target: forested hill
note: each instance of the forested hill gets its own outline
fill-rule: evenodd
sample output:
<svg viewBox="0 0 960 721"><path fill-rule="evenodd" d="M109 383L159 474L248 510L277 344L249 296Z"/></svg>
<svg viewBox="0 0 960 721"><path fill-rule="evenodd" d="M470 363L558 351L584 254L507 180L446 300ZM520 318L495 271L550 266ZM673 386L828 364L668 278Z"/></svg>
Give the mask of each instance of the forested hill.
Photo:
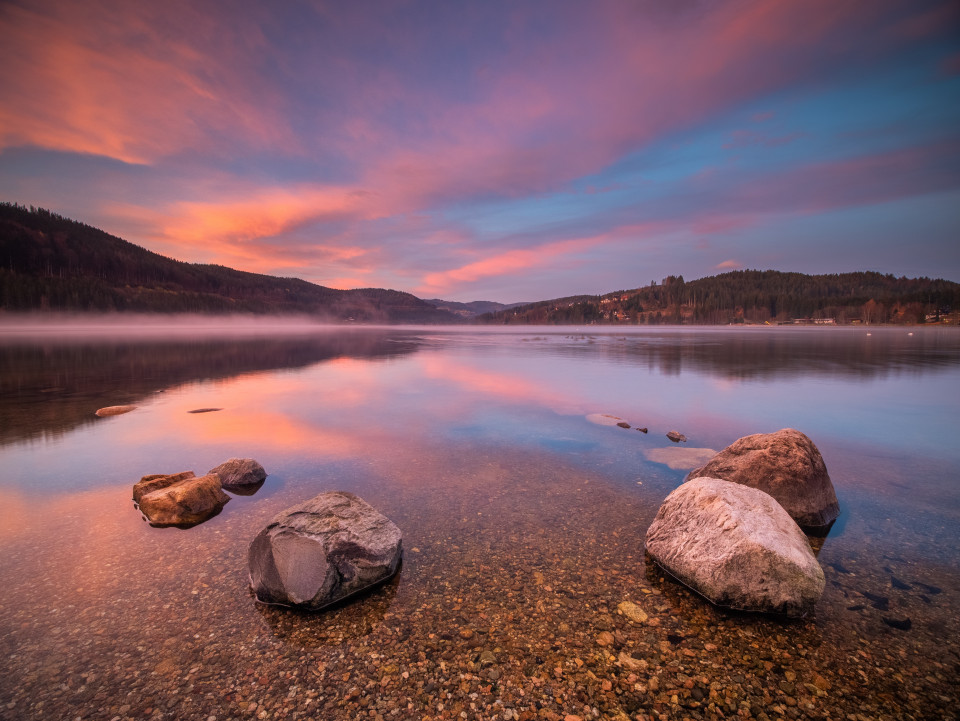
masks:
<svg viewBox="0 0 960 721"><path fill-rule="evenodd" d="M670 276L660 283L632 290L621 290L601 296L574 296L535 303L482 316L480 321L485 323L560 324L606 323L611 324L654 324L803 323L895 323L956 322L960 305L960 284L948 281L919 278L912 279L870 272L823 275L748 270L731 272L687 282L680 276Z"/></svg>
<svg viewBox="0 0 960 721"><path fill-rule="evenodd" d="M185 263L161 256L103 231L45 210L0 202L0 311L117 311L229 313L304 313L333 321L432 323L454 323L458 318L407 293L381 289L335 290L300 280L244 272L217 265Z"/></svg>

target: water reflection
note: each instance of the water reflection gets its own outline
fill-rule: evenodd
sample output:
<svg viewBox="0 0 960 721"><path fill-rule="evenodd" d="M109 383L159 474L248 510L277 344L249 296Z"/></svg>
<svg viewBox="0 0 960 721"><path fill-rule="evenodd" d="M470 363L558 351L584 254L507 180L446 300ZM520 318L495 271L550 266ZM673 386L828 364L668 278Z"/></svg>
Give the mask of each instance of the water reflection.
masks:
<svg viewBox="0 0 960 721"><path fill-rule="evenodd" d="M201 335L191 339L178 338L162 342L154 338L126 341L115 338L86 342L79 338L44 338L39 341L22 338L5 338L0 346L0 443L67 434L72 429L98 422L94 412L108 401L113 405L137 404L159 392L189 382L226 378L258 371L301 368L334 358L394 358L416 350L415 340L391 336L383 332L343 332L286 338L206 339ZM217 409L205 408L189 412L211 411Z"/></svg>
<svg viewBox="0 0 960 721"><path fill-rule="evenodd" d="M266 478L258 482L242 485L232 486L223 490L233 495L249 497L255 495L263 487L266 482Z"/></svg>
<svg viewBox="0 0 960 721"><path fill-rule="evenodd" d="M813 375L839 377L873 378L903 371L920 371L960 365L960 335L954 327L910 330L898 328L872 329L869 333L863 328L765 328L718 329L678 328L663 330L633 330L627 333L585 333L573 335L539 335L525 340L548 353L584 360L595 359L637 366L667 375L679 375L685 371L705 372L719 377L735 379L771 379Z"/></svg>

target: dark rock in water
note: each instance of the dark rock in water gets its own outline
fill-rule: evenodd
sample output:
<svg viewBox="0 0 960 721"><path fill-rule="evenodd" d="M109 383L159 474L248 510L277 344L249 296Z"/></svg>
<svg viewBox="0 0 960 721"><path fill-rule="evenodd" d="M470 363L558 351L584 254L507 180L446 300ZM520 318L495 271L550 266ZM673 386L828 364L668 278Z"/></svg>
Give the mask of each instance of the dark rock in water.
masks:
<svg viewBox="0 0 960 721"><path fill-rule="evenodd" d="M150 479L146 483L164 484L147 492L138 493L135 486L135 498L139 495L138 506L151 525L159 527L173 526L188 527L199 524L217 514L230 499L222 490L219 477L213 474L197 477L191 472L176 474L177 480L171 483L166 483L171 477Z"/></svg>
<svg viewBox="0 0 960 721"><path fill-rule="evenodd" d="M885 596L865 591L862 591L861 594L870 601L872 606L880 610L888 610L889 606L889 599Z"/></svg>
<svg viewBox="0 0 960 721"><path fill-rule="evenodd" d="M679 486L665 500L646 534L646 551L669 573L717 605L743 610L774 612L794 616L804 615L814 607L824 588L824 576L804 534L781 506L768 494L746 486L713 478L698 478Z"/></svg>
<svg viewBox="0 0 960 721"><path fill-rule="evenodd" d="M890 581L891 579L891 587L902 590L908 590L912 588L911 585L900 580L891 574Z"/></svg>
<svg viewBox="0 0 960 721"><path fill-rule="evenodd" d="M122 405L118 406L111 406L98 409L95 413L98 417L113 416L127 413L135 410L138 406L130 405Z"/></svg>
<svg viewBox="0 0 960 721"><path fill-rule="evenodd" d="M647 434L648 432L648 428L644 427L642 428L637 428L636 430L642 433Z"/></svg>
<svg viewBox="0 0 960 721"><path fill-rule="evenodd" d="M279 514L258 534L249 547L248 558L250 584L260 602L298 607L309 610L319 610L389 579L399 568L402 552L402 538L398 527L362 500L351 493L336 491L321 494L302 504L288 509Z"/></svg>
<svg viewBox="0 0 960 721"><path fill-rule="evenodd" d="M139 505L141 498L145 495L152 492L172 485L186 479L195 477L194 471L184 471L174 474L156 474L144 476L133 487L133 499L135 503Z"/></svg>
<svg viewBox="0 0 960 721"><path fill-rule="evenodd" d="M689 472L687 480L703 476L719 478L762 490L774 497L800 526L813 528L825 526L833 522L839 514L839 507L834 489L820 452L806 435L794 429L783 429L774 433L752 435L741 438L718 454L704 466Z"/></svg>
<svg viewBox="0 0 960 721"><path fill-rule="evenodd" d="M617 426L625 429L629 429L631 427L630 424L624 421L621 421L616 423Z"/></svg>
<svg viewBox="0 0 960 721"><path fill-rule="evenodd" d="M882 619L884 623L896 629L906 631L911 629L912 625L911 619L907 617L891 617L883 616Z"/></svg>
<svg viewBox="0 0 960 721"><path fill-rule="evenodd" d="M674 430L666 432L666 437L672 441L676 443L682 442L686 442L687 440L686 436Z"/></svg>
<svg viewBox="0 0 960 721"><path fill-rule="evenodd" d="M847 607L847 610L854 611L858 611L863 610L867 607L866 606L862 604L856 604L858 605L854 605Z"/></svg>
<svg viewBox="0 0 960 721"><path fill-rule="evenodd" d="M207 473L219 475L222 486L229 488L240 486L254 485L263 482L267 475L265 468L255 460L251 459L232 458L212 469Z"/></svg>
<svg viewBox="0 0 960 721"><path fill-rule="evenodd" d="M193 414L199 414L219 411L223 408L201 408L197 409L189 410L188 413Z"/></svg>

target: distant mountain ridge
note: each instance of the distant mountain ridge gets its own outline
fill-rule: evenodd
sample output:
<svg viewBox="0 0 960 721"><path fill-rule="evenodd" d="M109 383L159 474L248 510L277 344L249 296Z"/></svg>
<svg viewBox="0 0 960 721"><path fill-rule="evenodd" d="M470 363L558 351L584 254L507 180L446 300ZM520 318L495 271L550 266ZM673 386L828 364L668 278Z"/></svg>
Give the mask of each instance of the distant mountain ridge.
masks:
<svg viewBox="0 0 960 721"><path fill-rule="evenodd" d="M814 275L774 271L743 270L685 282L682 276L669 276L659 284L597 296L589 295L572 296L539 302L480 316L477 322L504 324L697 324L711 325L747 323L871 324L886 323L918 324L931 322L956 324L960 318L960 284L940 279L898 277L872 272Z"/></svg>
<svg viewBox="0 0 960 721"><path fill-rule="evenodd" d="M432 306L407 292L379 289L336 290L293 278L282 278L240 271L218 265L185 263L154 253L103 231L43 209L28 208L10 203L0 203L0 311L115 311L233 313L302 313L336 322L399 323L456 323L461 317Z"/></svg>
<svg viewBox="0 0 960 721"><path fill-rule="evenodd" d="M940 279L898 277L872 272L819 275L757 270L735 271L687 282L680 276L668 276L659 284L598 295L580 295L528 303L503 304L492 301L457 302L438 299L422 300L406 292L372 288L341 291L300 280L239 271L218 265L188 263L170 259L95 228L41 209L0 202L0 311L205 313L306 314L329 322L398 323L567 324L653 324L808 323L816 324L960 322L960 284Z"/></svg>
<svg viewBox="0 0 960 721"><path fill-rule="evenodd" d="M505 304L493 301L481 301L463 302L449 301L438 299L425 299L425 302L438 308L452 313L466 319L470 319L485 314L513 308L530 304L525 302L521 302L509 304Z"/></svg>

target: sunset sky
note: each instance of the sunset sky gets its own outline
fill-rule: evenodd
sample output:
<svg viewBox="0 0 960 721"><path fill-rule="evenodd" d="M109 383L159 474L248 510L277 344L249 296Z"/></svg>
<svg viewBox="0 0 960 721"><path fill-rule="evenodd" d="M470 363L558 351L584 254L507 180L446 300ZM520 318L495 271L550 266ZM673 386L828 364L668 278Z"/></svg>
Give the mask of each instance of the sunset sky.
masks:
<svg viewBox="0 0 960 721"><path fill-rule="evenodd" d="M692 279L743 267L823 273L863 270L960 280L960 4L953 0L786 0L706 2L700 0L279 2L13 0L0 3L0 199L49 208L171 257L308 280L336 288L385 287L454 300L521 301L638 287L674 273Z"/></svg>

